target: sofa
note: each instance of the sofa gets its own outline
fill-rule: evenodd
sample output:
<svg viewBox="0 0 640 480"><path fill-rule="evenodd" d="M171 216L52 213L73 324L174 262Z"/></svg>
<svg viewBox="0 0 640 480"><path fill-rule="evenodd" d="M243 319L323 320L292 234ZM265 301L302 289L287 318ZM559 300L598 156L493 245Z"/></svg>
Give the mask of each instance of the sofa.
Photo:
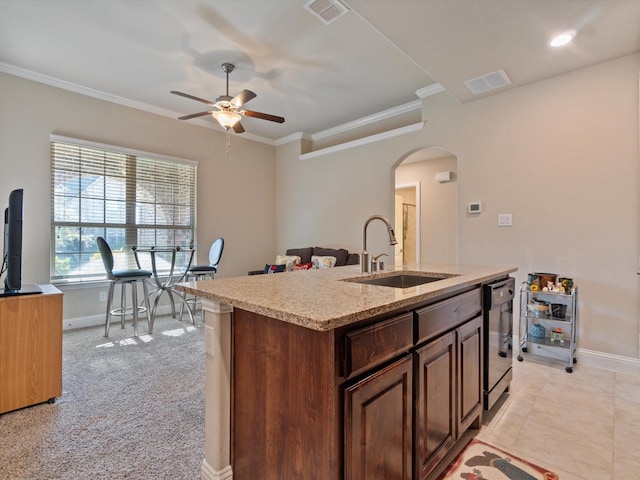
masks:
<svg viewBox="0 0 640 480"><path fill-rule="evenodd" d="M277 273L289 270L286 259L282 262L277 261L283 259L283 257L299 257L300 261L297 265L303 269L312 268L313 265L312 260L314 256L317 259L325 259L329 257L335 257L335 264L329 266L336 266L355 265L359 264L359 254L355 253L351 253L347 250L342 248L337 249L321 247L306 247L302 248L294 248L286 250L285 256L277 256L275 264L266 264L264 269L249 271L248 274L253 275L268 273Z"/></svg>

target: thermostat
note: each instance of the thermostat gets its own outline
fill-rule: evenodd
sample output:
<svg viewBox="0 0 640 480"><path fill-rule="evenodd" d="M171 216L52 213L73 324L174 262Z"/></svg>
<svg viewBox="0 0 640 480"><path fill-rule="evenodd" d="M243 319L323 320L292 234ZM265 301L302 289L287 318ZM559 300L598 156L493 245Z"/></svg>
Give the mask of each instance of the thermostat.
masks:
<svg viewBox="0 0 640 480"><path fill-rule="evenodd" d="M481 206L480 202L473 202L468 204L468 213L471 214L476 214L481 213Z"/></svg>

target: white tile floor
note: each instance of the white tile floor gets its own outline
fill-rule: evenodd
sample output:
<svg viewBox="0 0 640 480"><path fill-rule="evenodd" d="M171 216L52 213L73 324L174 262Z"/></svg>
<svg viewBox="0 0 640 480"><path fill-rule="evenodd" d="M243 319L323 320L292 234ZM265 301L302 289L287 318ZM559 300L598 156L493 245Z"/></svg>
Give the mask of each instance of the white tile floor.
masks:
<svg viewBox="0 0 640 480"><path fill-rule="evenodd" d="M523 362L514 361L514 376L510 391L485 418L484 425L476 437L557 473L562 480L623 480L640 479L640 377L595 368L577 364L571 374L565 372L565 363L527 355Z"/></svg>

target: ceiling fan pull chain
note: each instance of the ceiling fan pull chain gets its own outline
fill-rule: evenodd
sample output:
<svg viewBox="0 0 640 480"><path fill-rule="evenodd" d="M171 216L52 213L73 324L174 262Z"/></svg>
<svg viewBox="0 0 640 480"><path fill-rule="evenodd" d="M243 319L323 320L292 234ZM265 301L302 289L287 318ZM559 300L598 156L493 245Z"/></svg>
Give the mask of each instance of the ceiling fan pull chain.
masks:
<svg viewBox="0 0 640 480"><path fill-rule="evenodd" d="M225 157L228 157L228 154L231 146L230 139L230 132L228 128L226 130L226 144Z"/></svg>

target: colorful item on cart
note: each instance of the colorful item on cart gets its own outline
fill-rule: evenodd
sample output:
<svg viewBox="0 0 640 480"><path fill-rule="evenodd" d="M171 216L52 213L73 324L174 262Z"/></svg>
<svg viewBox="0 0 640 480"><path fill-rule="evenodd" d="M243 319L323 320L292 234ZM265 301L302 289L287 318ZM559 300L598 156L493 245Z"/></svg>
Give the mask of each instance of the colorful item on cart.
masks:
<svg viewBox="0 0 640 480"><path fill-rule="evenodd" d="M557 274L547 273L529 273L527 279L528 290L535 292L543 292L571 294L574 284L572 278L564 277L558 277Z"/></svg>
<svg viewBox="0 0 640 480"><path fill-rule="evenodd" d="M530 332L531 336L538 338L544 338L546 334L546 330L545 327L539 324L532 324L530 328Z"/></svg>

